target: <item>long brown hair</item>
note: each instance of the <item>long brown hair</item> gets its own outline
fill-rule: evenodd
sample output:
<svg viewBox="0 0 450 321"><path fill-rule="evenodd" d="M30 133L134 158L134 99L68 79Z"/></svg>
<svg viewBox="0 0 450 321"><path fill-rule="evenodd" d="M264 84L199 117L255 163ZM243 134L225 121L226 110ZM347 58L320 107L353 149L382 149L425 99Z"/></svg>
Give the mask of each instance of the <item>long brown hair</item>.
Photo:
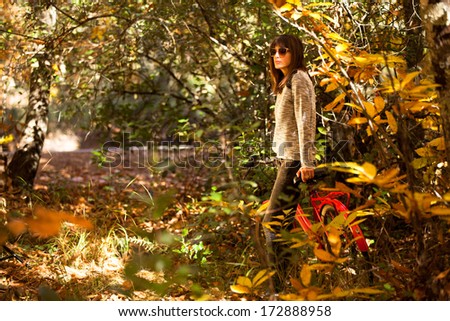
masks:
<svg viewBox="0 0 450 321"><path fill-rule="evenodd" d="M273 49L277 46L288 48L291 54L291 62L288 67L288 71L285 77L281 70L275 68L274 61L273 57L269 56L269 70L271 78L271 87L272 93L276 94L280 93L288 81L297 70L307 70L304 61L304 49L303 45L301 41L298 37L291 35L285 34L275 37L277 38L273 39L270 45L269 50Z"/></svg>

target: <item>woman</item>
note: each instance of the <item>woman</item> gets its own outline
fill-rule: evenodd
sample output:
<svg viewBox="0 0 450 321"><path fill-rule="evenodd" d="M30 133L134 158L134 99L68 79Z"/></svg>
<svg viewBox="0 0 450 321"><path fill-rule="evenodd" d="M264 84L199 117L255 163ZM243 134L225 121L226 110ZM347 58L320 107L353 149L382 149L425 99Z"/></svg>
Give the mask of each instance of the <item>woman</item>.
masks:
<svg viewBox="0 0 450 321"><path fill-rule="evenodd" d="M293 180L296 175L304 182L314 177L315 157L314 141L316 132L315 97L314 88L305 66L303 52L303 46L300 39L291 35L282 35L275 38L270 45L269 69L271 78L272 92L276 95L275 112L275 124L273 144L273 149L277 156L278 168L277 177L273 187L268 208L264 217L264 231L268 254L267 258L269 267L275 267L275 263L281 263L280 253L274 247L273 241L279 229L275 228L277 224L271 224L277 218L295 210L300 195L299 188L293 187Z"/></svg>

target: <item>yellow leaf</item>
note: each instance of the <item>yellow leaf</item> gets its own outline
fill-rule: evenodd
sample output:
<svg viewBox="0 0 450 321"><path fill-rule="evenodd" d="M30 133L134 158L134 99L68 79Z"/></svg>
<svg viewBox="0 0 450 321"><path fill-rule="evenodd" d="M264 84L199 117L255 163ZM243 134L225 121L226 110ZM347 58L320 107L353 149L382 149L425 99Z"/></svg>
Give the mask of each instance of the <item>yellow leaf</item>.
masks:
<svg viewBox="0 0 450 321"><path fill-rule="evenodd" d="M310 269L308 265L304 264L306 265L303 265L300 275L303 285L307 287L310 285L311 279L312 274Z"/></svg>
<svg viewBox="0 0 450 321"><path fill-rule="evenodd" d="M363 288L359 289L355 289L351 290L352 292L360 294L381 294L385 292L383 291L378 289L372 288Z"/></svg>
<svg viewBox="0 0 450 321"><path fill-rule="evenodd" d="M419 156L424 157L432 157L436 154L431 148L423 147L415 150L415 151Z"/></svg>
<svg viewBox="0 0 450 321"><path fill-rule="evenodd" d="M7 144L15 139L14 138L14 137L11 133L10 135L4 136L0 138L0 144Z"/></svg>
<svg viewBox="0 0 450 321"><path fill-rule="evenodd" d="M314 251L315 256L322 261L327 262L335 262L338 258L326 251L318 248L315 248Z"/></svg>
<svg viewBox="0 0 450 321"><path fill-rule="evenodd" d="M398 176L399 172L400 174L400 169L396 167L389 169L378 175L377 175L373 181L374 184L376 184L381 187L387 186L388 187L394 183L404 178L404 176Z"/></svg>
<svg viewBox="0 0 450 321"><path fill-rule="evenodd" d="M293 245L290 246L290 248L297 248L302 247L310 241L306 240L301 240L294 238L290 241L292 241Z"/></svg>
<svg viewBox="0 0 450 321"><path fill-rule="evenodd" d="M383 110L385 106L385 102L383 98L380 96L376 96L374 99L374 103L375 107L378 112L378 113L382 111Z"/></svg>
<svg viewBox="0 0 450 321"><path fill-rule="evenodd" d="M429 109L430 109L432 112L435 107L435 104L427 102L419 101L413 101L415 102L411 102L403 104L402 106L404 106L406 110L407 110L412 113L422 112L423 111Z"/></svg>
<svg viewBox="0 0 450 321"><path fill-rule="evenodd" d="M242 294L247 294L251 293L251 290L247 287L240 285L231 285L230 287L232 291L232 292Z"/></svg>
<svg viewBox="0 0 450 321"><path fill-rule="evenodd" d="M427 144L427 145L431 146L436 147L437 150L445 150L445 142L444 137L439 137L435 139L434 139Z"/></svg>
<svg viewBox="0 0 450 321"><path fill-rule="evenodd" d="M105 26L97 26L92 29L91 37L89 37L93 40L96 38L101 41L104 39L104 35L107 29Z"/></svg>
<svg viewBox="0 0 450 321"><path fill-rule="evenodd" d="M364 219L366 218L362 219L355 221L348 225L350 226L350 227L361 224L361 223L365 221L367 219Z"/></svg>
<svg viewBox="0 0 450 321"><path fill-rule="evenodd" d="M413 73L409 73L402 81L400 86L400 90L403 90L407 84L411 82L420 72L411 72Z"/></svg>
<svg viewBox="0 0 450 321"><path fill-rule="evenodd" d="M362 175L372 179L376 176L377 170L375 166L370 163L366 162L361 165L355 162L334 162L330 164L322 164L318 166L318 168L327 167L331 168L330 169L342 172L353 173L353 174Z"/></svg>
<svg viewBox="0 0 450 321"><path fill-rule="evenodd" d="M343 42L347 42L347 40L343 38L338 34L336 33L330 33L326 36L328 36L328 38L338 41Z"/></svg>
<svg viewBox="0 0 450 321"><path fill-rule="evenodd" d="M352 178L348 178L345 180L349 183L356 184L360 184L369 183L369 180L365 179L367 178L361 177L350 177Z"/></svg>
<svg viewBox="0 0 450 321"><path fill-rule="evenodd" d="M271 277L275 272L270 272L269 274L267 270L261 270L261 271L257 273L257 275L253 278L252 283L254 288L257 287L263 283Z"/></svg>
<svg viewBox="0 0 450 321"><path fill-rule="evenodd" d="M363 174L370 179L374 179L377 174L377 170L375 166L373 164L366 162L361 166L362 170L361 173Z"/></svg>
<svg viewBox="0 0 450 321"><path fill-rule="evenodd" d="M300 0L287 0L286 2L296 6L301 7L302 5L302 1Z"/></svg>
<svg viewBox="0 0 450 321"><path fill-rule="evenodd" d="M358 214L358 212L354 212L349 215L348 215L346 219L345 218L344 226L348 226L357 218Z"/></svg>
<svg viewBox="0 0 450 321"><path fill-rule="evenodd" d="M388 123L392 132L392 133L396 134L398 130L398 126L396 121L393 115L390 111L386 111L385 114L386 114Z"/></svg>
<svg viewBox="0 0 450 321"><path fill-rule="evenodd" d="M368 59L365 57L354 57L354 59L357 63L361 65L365 65L368 64Z"/></svg>
<svg viewBox="0 0 450 321"><path fill-rule="evenodd" d="M309 16L316 20L321 20L322 16L320 13L315 12L311 12L310 11Z"/></svg>
<svg viewBox="0 0 450 321"><path fill-rule="evenodd" d="M370 117L374 117L377 113L377 112L374 105L372 103L365 101L363 103L367 113Z"/></svg>
<svg viewBox="0 0 450 321"><path fill-rule="evenodd" d="M280 299L284 300L285 301L304 301L305 299L305 297L301 295L291 293L289 294L281 294L279 295Z"/></svg>
<svg viewBox="0 0 450 321"><path fill-rule="evenodd" d="M340 43L342 44L338 44L335 48L336 52L339 53L345 52L349 47L349 44L347 43Z"/></svg>
<svg viewBox="0 0 450 321"><path fill-rule="evenodd" d="M363 117L355 117L353 118L348 121L348 125L357 125L364 124L368 122L367 118Z"/></svg>
<svg viewBox="0 0 450 321"><path fill-rule="evenodd" d="M257 215L263 214L265 212L269 205L269 202L266 202L260 206L256 212Z"/></svg>
<svg viewBox="0 0 450 321"><path fill-rule="evenodd" d="M285 4L279 8L280 12L286 12L290 11L294 9L294 6L289 3L287 3Z"/></svg>
<svg viewBox="0 0 450 321"><path fill-rule="evenodd" d="M327 87L326 86L325 92L329 92L334 90L338 88L339 87L339 83L336 81L331 82Z"/></svg>
<svg viewBox="0 0 450 321"><path fill-rule="evenodd" d="M358 112L362 112L363 110L360 105L355 104L351 103L346 103L346 105L351 107Z"/></svg>
<svg viewBox="0 0 450 321"><path fill-rule="evenodd" d="M357 191L349 187L343 183L341 182L336 182L336 189L338 189L340 191L347 193L349 193L359 198L362 198L362 195Z"/></svg>
<svg viewBox="0 0 450 321"><path fill-rule="evenodd" d="M250 288L252 287L252 283L250 279L247 277L243 276L239 276L237 280L237 284L242 286Z"/></svg>
<svg viewBox="0 0 450 321"><path fill-rule="evenodd" d="M418 159L414 159L411 163L414 169L420 169L424 167L428 166L429 160L428 158L416 158Z"/></svg>
<svg viewBox="0 0 450 321"><path fill-rule="evenodd" d="M331 247L331 249L333 253L335 256L339 256L341 248L342 242L341 243L340 233L338 229L332 226L328 234L328 241Z"/></svg>
<svg viewBox="0 0 450 321"><path fill-rule="evenodd" d="M336 97L332 102L326 105L323 109L325 111L329 111L333 110L335 106L345 98L346 94L347 93L342 93Z"/></svg>
<svg viewBox="0 0 450 321"><path fill-rule="evenodd" d="M450 208L440 207L432 207L430 211L432 215L440 215L444 216L446 215L450 215Z"/></svg>

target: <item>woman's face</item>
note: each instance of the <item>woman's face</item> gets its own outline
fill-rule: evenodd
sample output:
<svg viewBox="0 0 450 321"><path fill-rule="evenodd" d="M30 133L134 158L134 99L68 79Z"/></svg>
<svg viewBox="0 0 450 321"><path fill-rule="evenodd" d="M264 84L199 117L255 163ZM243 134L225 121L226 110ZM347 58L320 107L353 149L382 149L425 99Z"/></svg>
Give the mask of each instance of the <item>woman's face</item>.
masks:
<svg viewBox="0 0 450 321"><path fill-rule="evenodd" d="M271 50L271 56L272 56L275 68L280 70L282 71L285 76L288 72L288 68L291 62L291 53L289 49L283 46L277 45Z"/></svg>

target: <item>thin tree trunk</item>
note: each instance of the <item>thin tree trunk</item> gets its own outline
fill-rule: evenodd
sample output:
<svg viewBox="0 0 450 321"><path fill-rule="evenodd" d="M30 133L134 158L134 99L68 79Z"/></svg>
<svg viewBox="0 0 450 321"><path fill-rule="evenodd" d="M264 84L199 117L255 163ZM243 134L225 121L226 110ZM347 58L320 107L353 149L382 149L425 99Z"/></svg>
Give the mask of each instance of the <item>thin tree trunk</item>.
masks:
<svg viewBox="0 0 450 321"><path fill-rule="evenodd" d="M420 14L420 0L403 0L404 22L408 31L408 36L405 40L407 44L405 52L405 59L406 59L408 68L414 68L423 60L424 52L424 41L423 28L421 19Z"/></svg>
<svg viewBox="0 0 450 321"><path fill-rule="evenodd" d="M49 93L51 82L52 71L48 53L44 47L43 52L37 53L34 57L34 65L36 65L33 69L30 78L30 88L28 109L23 133L16 150L7 168L8 177L10 178L14 187L32 187L35 179L47 130L48 122Z"/></svg>
<svg viewBox="0 0 450 321"><path fill-rule="evenodd" d="M24 130L17 146L16 151L7 167L7 175L11 179L13 187L32 187L37 173L48 125L49 96L52 77L53 44L52 37L52 32L55 26L57 17L55 8L50 0L29 0L28 3L32 11L33 17L35 21L34 27L37 32L42 31L43 35L47 34L44 41L45 45L37 45L35 54L32 59L30 82L29 101L27 110Z"/></svg>

